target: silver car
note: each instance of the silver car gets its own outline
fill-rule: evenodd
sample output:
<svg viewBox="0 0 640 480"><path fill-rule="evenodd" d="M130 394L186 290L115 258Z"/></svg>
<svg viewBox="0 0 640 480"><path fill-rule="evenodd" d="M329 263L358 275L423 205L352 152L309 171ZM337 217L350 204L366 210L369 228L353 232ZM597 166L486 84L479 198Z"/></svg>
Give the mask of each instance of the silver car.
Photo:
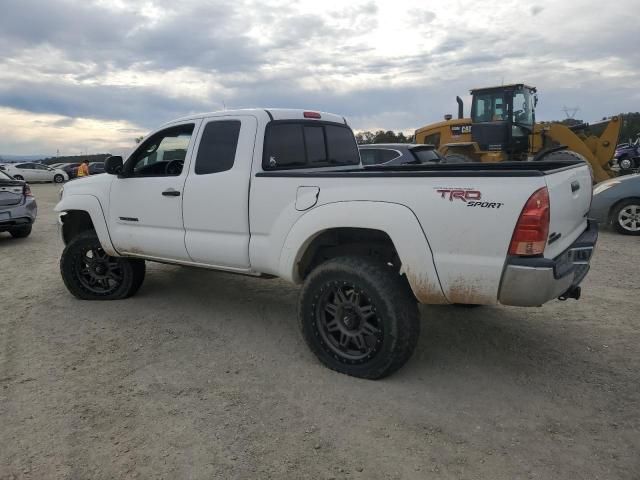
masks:
<svg viewBox="0 0 640 480"><path fill-rule="evenodd" d="M30 234L37 215L37 205L35 200L27 183L21 180L17 180L0 170L0 232L8 231L14 238L21 238L26 237Z"/></svg>
<svg viewBox="0 0 640 480"><path fill-rule="evenodd" d="M623 234L634 235L640 235L640 174L618 177L598 183L594 188L592 205L588 216L601 223L612 224L617 231Z"/></svg>

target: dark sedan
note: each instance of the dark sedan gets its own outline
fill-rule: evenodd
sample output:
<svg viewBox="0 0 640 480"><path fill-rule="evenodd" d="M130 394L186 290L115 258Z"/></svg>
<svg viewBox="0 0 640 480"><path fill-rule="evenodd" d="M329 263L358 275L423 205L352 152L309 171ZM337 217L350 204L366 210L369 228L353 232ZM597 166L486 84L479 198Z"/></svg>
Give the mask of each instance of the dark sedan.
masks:
<svg viewBox="0 0 640 480"><path fill-rule="evenodd" d="M16 180L4 172L0 171L0 232L9 232L13 237L18 238L26 237L31 233L32 225L35 221L37 213L37 206L28 184L24 181L20 180Z"/></svg>
<svg viewBox="0 0 640 480"><path fill-rule="evenodd" d="M423 144L413 144L390 143L386 144L371 144L359 145L360 155L363 166L381 165L388 166L394 165L439 163L443 158L433 145Z"/></svg>

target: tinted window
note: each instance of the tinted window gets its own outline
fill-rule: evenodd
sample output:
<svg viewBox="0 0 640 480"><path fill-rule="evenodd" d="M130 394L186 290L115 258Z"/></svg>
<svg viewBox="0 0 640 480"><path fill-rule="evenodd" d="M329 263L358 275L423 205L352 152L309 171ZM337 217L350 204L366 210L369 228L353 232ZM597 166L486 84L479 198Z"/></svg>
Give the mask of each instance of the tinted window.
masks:
<svg viewBox="0 0 640 480"><path fill-rule="evenodd" d="M412 153L420 163L439 162L441 159L437 151L433 149L412 149Z"/></svg>
<svg viewBox="0 0 640 480"><path fill-rule="evenodd" d="M397 151L388 149L363 149L359 151L363 165L372 165L385 163L389 161L399 157L400 155Z"/></svg>
<svg viewBox="0 0 640 480"><path fill-rule="evenodd" d="M235 120L231 121L214 121L207 124L202 135L198 151L195 167L195 174L208 174L220 172L228 170L233 167L238 141L241 124L240 121Z"/></svg>
<svg viewBox="0 0 640 480"><path fill-rule="evenodd" d="M17 167L15 168L24 169L34 169L34 165L32 164L19 164L15 166Z"/></svg>
<svg viewBox="0 0 640 480"><path fill-rule="evenodd" d="M268 126L265 138L265 145L263 161L263 168L268 169L327 166L332 165L348 165L359 164L359 158L357 146L351 130L347 127L318 123L313 125L291 122L284 123L274 123Z"/></svg>
<svg viewBox="0 0 640 480"><path fill-rule="evenodd" d="M327 125L325 129L326 134L329 158L329 162L344 165L359 164L359 156L357 146L353 134L349 128L337 126Z"/></svg>
<svg viewBox="0 0 640 480"><path fill-rule="evenodd" d="M378 160L378 151L373 149L361 149L360 154L361 160L363 165L374 165L378 163L377 158Z"/></svg>
<svg viewBox="0 0 640 480"><path fill-rule="evenodd" d="M306 126L304 129L305 142L308 162L310 163L327 162L327 157L325 145L324 130L322 126Z"/></svg>
<svg viewBox="0 0 640 480"><path fill-rule="evenodd" d="M302 166L306 166L306 159L302 126L298 124L277 124L269 127L265 144L265 168L270 168Z"/></svg>

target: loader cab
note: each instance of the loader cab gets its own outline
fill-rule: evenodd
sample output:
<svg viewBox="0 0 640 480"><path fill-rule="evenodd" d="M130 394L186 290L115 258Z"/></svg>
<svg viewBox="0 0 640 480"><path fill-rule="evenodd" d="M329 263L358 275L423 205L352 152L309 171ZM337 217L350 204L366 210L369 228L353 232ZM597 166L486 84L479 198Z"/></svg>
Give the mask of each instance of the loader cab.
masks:
<svg viewBox="0 0 640 480"><path fill-rule="evenodd" d="M536 89L523 84L516 84L504 86L478 89L471 90L472 98L471 116L472 120L472 140L478 144L479 148L483 151L505 152L509 158L514 159L525 156L529 150L529 137L533 130L535 119Z"/></svg>

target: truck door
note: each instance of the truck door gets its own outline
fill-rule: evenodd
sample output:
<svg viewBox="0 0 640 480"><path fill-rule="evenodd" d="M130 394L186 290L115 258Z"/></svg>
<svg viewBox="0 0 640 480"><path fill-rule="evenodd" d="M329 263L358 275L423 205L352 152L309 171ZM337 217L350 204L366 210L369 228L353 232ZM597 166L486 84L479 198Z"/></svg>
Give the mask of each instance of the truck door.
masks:
<svg viewBox="0 0 640 480"><path fill-rule="evenodd" d="M109 222L111 239L117 251L124 254L134 254L161 259L189 261L184 241L184 231L182 210L183 198L183 189L200 120L196 120L173 125L153 134L142 143L124 164L122 175L114 179L110 191Z"/></svg>
<svg viewBox="0 0 640 480"><path fill-rule="evenodd" d="M199 263L236 270L248 270L250 266L248 249L250 236L248 214L248 203L252 161L256 138L257 120L254 116L213 117L204 120L197 141L198 147L192 163L186 185L183 205L186 248L192 260Z"/></svg>

